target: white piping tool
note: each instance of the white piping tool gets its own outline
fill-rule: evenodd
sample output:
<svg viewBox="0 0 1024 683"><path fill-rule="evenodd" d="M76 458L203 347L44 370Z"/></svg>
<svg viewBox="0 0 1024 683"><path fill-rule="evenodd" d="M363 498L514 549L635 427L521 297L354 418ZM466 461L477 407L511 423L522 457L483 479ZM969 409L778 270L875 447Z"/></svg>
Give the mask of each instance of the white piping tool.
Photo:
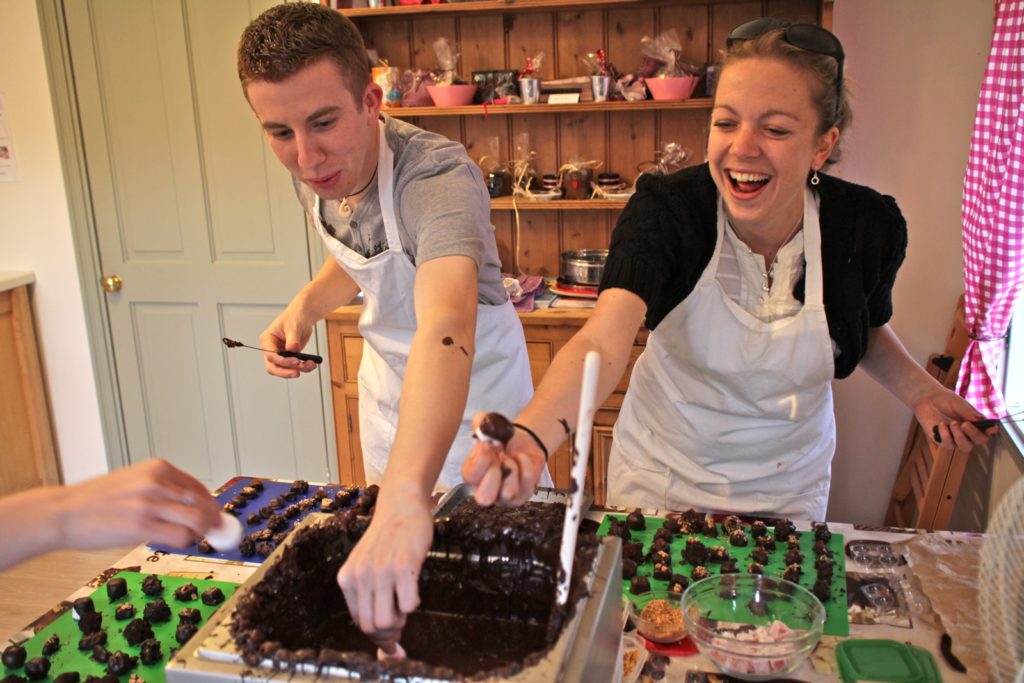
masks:
<svg viewBox="0 0 1024 683"><path fill-rule="evenodd" d="M572 479L569 501L564 520L560 554L560 566L562 570L558 578L556 598L558 605L565 605L567 601L580 519L586 472L589 458L593 423L597 405L597 388L600 369L600 354L596 351L590 351L585 355L579 410L574 445L574 459L572 467Z"/></svg>

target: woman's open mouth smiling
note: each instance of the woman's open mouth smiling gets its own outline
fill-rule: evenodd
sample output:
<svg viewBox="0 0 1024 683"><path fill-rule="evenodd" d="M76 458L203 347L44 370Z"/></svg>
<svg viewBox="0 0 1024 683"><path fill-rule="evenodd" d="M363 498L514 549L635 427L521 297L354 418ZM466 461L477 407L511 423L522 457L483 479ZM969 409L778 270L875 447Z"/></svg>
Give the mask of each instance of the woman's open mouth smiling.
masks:
<svg viewBox="0 0 1024 683"><path fill-rule="evenodd" d="M728 170L726 174L730 184L735 193L739 195L751 195L755 194L765 187L767 183L771 180L771 176L766 174Z"/></svg>

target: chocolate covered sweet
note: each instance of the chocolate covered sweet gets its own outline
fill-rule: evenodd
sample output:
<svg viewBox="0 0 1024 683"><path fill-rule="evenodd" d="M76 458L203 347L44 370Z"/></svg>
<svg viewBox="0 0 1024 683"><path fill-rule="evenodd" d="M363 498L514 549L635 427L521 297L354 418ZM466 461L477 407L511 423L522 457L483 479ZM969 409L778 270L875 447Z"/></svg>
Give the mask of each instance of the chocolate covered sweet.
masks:
<svg viewBox="0 0 1024 683"><path fill-rule="evenodd" d="M385 677L458 680L510 677L544 658L561 634L563 626L584 594L598 544L592 532L579 531L567 606L555 605L555 586L565 507L532 503L517 508L482 508L467 500L452 516L434 522L432 549L419 575L420 608L409 615L400 643L409 656L400 662L377 662L377 650L354 623L336 583L337 571L361 538L371 520L360 516L337 515L296 531L259 581L246 590L237 605L230 625L239 651L250 665L268 658L281 668L292 669L302 663L323 666L340 663L363 679Z"/></svg>
<svg viewBox="0 0 1024 683"><path fill-rule="evenodd" d="M675 574L670 577L668 589L673 592L682 593L689 587L689 580L687 577L680 574Z"/></svg>
<svg viewBox="0 0 1024 683"><path fill-rule="evenodd" d="M212 586L203 591L202 596L202 600L203 604L212 606L221 604L226 599L220 587Z"/></svg>
<svg viewBox="0 0 1024 683"><path fill-rule="evenodd" d="M766 523L760 520L756 520L751 523L750 528L750 535L754 537L759 537L767 535L768 531Z"/></svg>
<svg viewBox="0 0 1024 683"><path fill-rule="evenodd" d="M739 573L739 569L738 562L735 558L731 558L722 563L720 570L720 574L726 574Z"/></svg>
<svg viewBox="0 0 1024 683"><path fill-rule="evenodd" d="M111 654L103 645L97 645L93 647L91 655L90 655L93 660L99 663L104 664L108 661Z"/></svg>
<svg viewBox="0 0 1024 683"><path fill-rule="evenodd" d="M27 683L28 679L23 677L11 674L13 675L7 675L0 679L0 683Z"/></svg>
<svg viewBox="0 0 1024 683"><path fill-rule="evenodd" d="M741 521L738 516L730 515L725 518L722 523L722 527L725 532L730 534L741 528Z"/></svg>
<svg viewBox="0 0 1024 683"><path fill-rule="evenodd" d="M485 414L478 427L479 435L490 441L505 447L515 435L515 428L512 422L503 415L495 412Z"/></svg>
<svg viewBox="0 0 1024 683"><path fill-rule="evenodd" d="M78 643L78 649L83 652L93 650L98 645L104 645L107 641L107 633L104 631L99 631L85 636L80 639Z"/></svg>
<svg viewBox="0 0 1024 683"><path fill-rule="evenodd" d="M95 606L91 597L83 597L75 600L72 605L72 609L75 615L79 618L86 614L95 613Z"/></svg>
<svg viewBox="0 0 1024 683"><path fill-rule="evenodd" d="M108 673L114 676L120 676L127 673L136 666L138 658L121 651L118 651L111 654L107 662L107 669Z"/></svg>
<svg viewBox="0 0 1024 683"><path fill-rule="evenodd" d="M11 669L16 669L22 667L26 660L27 654L25 648L20 645L10 645L4 649L0 659L6 668Z"/></svg>
<svg viewBox="0 0 1024 683"><path fill-rule="evenodd" d="M188 582L175 589L174 594L174 598L178 601L188 602L196 600L198 596L198 589L190 582Z"/></svg>
<svg viewBox="0 0 1024 683"><path fill-rule="evenodd" d="M828 546L826 541L820 539L815 541L814 545L812 547L813 554L817 556L824 555L831 557L834 555L834 551Z"/></svg>
<svg viewBox="0 0 1024 683"><path fill-rule="evenodd" d="M136 609L132 603L124 603L116 607L115 612L115 619L120 621L130 619L134 617L136 613Z"/></svg>
<svg viewBox="0 0 1024 683"><path fill-rule="evenodd" d="M646 530L646 519L642 513L640 508L636 508L631 512L630 512L626 519L627 526L632 530Z"/></svg>
<svg viewBox="0 0 1024 683"><path fill-rule="evenodd" d="M803 570L799 564L789 564L786 568L782 576L782 578L795 583L798 582Z"/></svg>
<svg viewBox="0 0 1024 683"><path fill-rule="evenodd" d="M245 537L239 544L239 553L241 557L250 557L255 554L255 543L251 537Z"/></svg>
<svg viewBox="0 0 1024 683"><path fill-rule="evenodd" d="M119 679L115 676L113 676L108 673L101 677L90 675L85 678L85 683L119 683Z"/></svg>
<svg viewBox="0 0 1024 683"><path fill-rule="evenodd" d="M650 591L650 583L648 577L641 575L635 575L630 581L630 593L635 595Z"/></svg>
<svg viewBox="0 0 1024 683"><path fill-rule="evenodd" d="M701 534L710 538L718 538L718 530L713 518L711 515L707 515L704 520L701 527Z"/></svg>
<svg viewBox="0 0 1024 683"><path fill-rule="evenodd" d="M168 621L171 617L171 612L169 607L165 601L161 598L146 605L143 614L145 620L151 622L161 622Z"/></svg>
<svg viewBox="0 0 1024 683"><path fill-rule="evenodd" d="M254 512L247 515L246 520L247 524L251 526L260 524L264 520L259 514Z"/></svg>
<svg viewBox="0 0 1024 683"><path fill-rule="evenodd" d="M152 665L157 663L162 660L163 656L160 642L155 639L147 639L141 643L139 656L141 662L145 665Z"/></svg>
<svg viewBox="0 0 1024 683"><path fill-rule="evenodd" d="M259 556L264 558L268 557L272 554L274 547L273 543L268 541L262 541L257 543L255 548L256 552Z"/></svg>
<svg viewBox="0 0 1024 683"><path fill-rule="evenodd" d="M674 539L675 535L670 529L663 527L658 529L654 532L653 541L663 540L669 543Z"/></svg>
<svg viewBox="0 0 1024 683"><path fill-rule="evenodd" d="M677 520L673 518L669 517L664 520L661 528L668 530L671 534L676 535L680 533L681 526Z"/></svg>
<svg viewBox="0 0 1024 683"><path fill-rule="evenodd" d="M190 621L193 623L199 623L202 619L201 612L196 608L188 607L182 609L178 614L179 620Z"/></svg>
<svg viewBox="0 0 1024 683"><path fill-rule="evenodd" d="M145 594L152 597L158 596L162 594L164 589L162 582L156 575L151 574L144 579L142 583L142 589Z"/></svg>
<svg viewBox="0 0 1024 683"><path fill-rule="evenodd" d="M742 530L737 528L729 533L729 543L733 546L740 547L744 547L748 545L748 537Z"/></svg>
<svg viewBox="0 0 1024 683"><path fill-rule="evenodd" d="M45 641L41 647L41 654L48 657L54 654L60 649L61 643L59 635L54 634Z"/></svg>
<svg viewBox="0 0 1024 683"><path fill-rule="evenodd" d="M756 562L762 565L767 565L770 560L768 552L762 548L757 548L751 553L750 557Z"/></svg>
<svg viewBox="0 0 1024 683"><path fill-rule="evenodd" d="M320 502L319 508L321 513L326 513L335 511L337 507L335 502L333 498L322 498Z"/></svg>
<svg viewBox="0 0 1024 683"><path fill-rule="evenodd" d="M136 645L147 639L154 637L154 633L149 622L143 619L134 619L123 629L123 635L128 644L132 645Z"/></svg>
<svg viewBox="0 0 1024 683"><path fill-rule="evenodd" d="M240 495L241 495L250 500L258 497L259 493L254 487L250 486L245 486L240 491Z"/></svg>
<svg viewBox="0 0 1024 683"><path fill-rule="evenodd" d="M817 598L824 603L831 599L831 581L828 579L818 579L814 584L812 591Z"/></svg>
<svg viewBox="0 0 1024 683"><path fill-rule="evenodd" d="M703 565L695 566L691 573L691 579L694 581L698 581L702 579L707 578L711 575L709 570Z"/></svg>
<svg viewBox="0 0 1024 683"><path fill-rule="evenodd" d="M90 612L81 615L78 621L78 627L83 634L88 635L99 631L102 627L102 615L97 612Z"/></svg>
<svg viewBox="0 0 1024 683"><path fill-rule="evenodd" d="M755 574L764 575L764 565L757 562L753 562L749 564L747 569L749 574Z"/></svg>
<svg viewBox="0 0 1024 683"><path fill-rule="evenodd" d="M776 541L773 536L766 534L756 538L755 542L758 547L762 548L768 552L774 552L777 547Z"/></svg>
<svg viewBox="0 0 1024 683"><path fill-rule="evenodd" d="M660 563L655 563L653 573L653 578L665 581L671 580L672 572L670 564Z"/></svg>
<svg viewBox="0 0 1024 683"><path fill-rule="evenodd" d="M308 481L299 479L292 482L290 487L290 491L297 494L304 494L308 493L310 487Z"/></svg>
<svg viewBox="0 0 1024 683"><path fill-rule="evenodd" d="M637 564L633 560L626 558L621 559L622 567L622 576L623 580L629 580L636 576Z"/></svg>
<svg viewBox="0 0 1024 683"><path fill-rule="evenodd" d="M827 523L822 522L820 523L816 523L812 525L812 530L816 539L827 542L831 539L832 534L828 527Z"/></svg>
<svg viewBox="0 0 1024 683"><path fill-rule="evenodd" d="M694 565L702 565L706 563L708 558L708 549L700 539L694 536L689 536L686 541L682 556L687 563Z"/></svg>
<svg viewBox="0 0 1024 683"><path fill-rule="evenodd" d="M621 551L623 559L630 559L639 564L644 560L643 543L623 543L621 547Z"/></svg>
<svg viewBox="0 0 1024 683"><path fill-rule="evenodd" d="M625 541L631 541L632 535L628 527L624 521L616 520L611 522L609 529L609 535L618 537Z"/></svg>
<svg viewBox="0 0 1024 683"><path fill-rule="evenodd" d="M293 504L285 508L283 512L283 516L287 519L293 519L299 515L301 511L301 509L298 504ZM337 502L337 498L335 503L341 505L341 504Z"/></svg>
<svg viewBox="0 0 1024 683"><path fill-rule="evenodd" d="M789 519L781 518L774 521L774 536L777 541L782 542L786 540L788 536L796 534L796 529L794 524Z"/></svg>
<svg viewBox="0 0 1024 683"><path fill-rule="evenodd" d="M726 561L731 557L727 549L722 546L713 546L709 548L708 560L713 563L722 563Z"/></svg>
<svg viewBox="0 0 1024 683"><path fill-rule="evenodd" d="M74 670L69 672L63 672L55 677L53 679L53 683L79 683L80 679L80 674Z"/></svg>
<svg viewBox="0 0 1024 683"><path fill-rule="evenodd" d="M115 601L126 596L128 593L128 587L126 579L122 577L114 577L109 580L106 585L106 590L108 597L111 601Z"/></svg>
<svg viewBox="0 0 1024 683"><path fill-rule="evenodd" d="M197 546L198 551L202 554L210 554L214 552L214 548L206 538L200 540Z"/></svg>
<svg viewBox="0 0 1024 683"><path fill-rule="evenodd" d="M232 498L230 502L236 510L244 509L248 503L249 499L241 495L237 495Z"/></svg>
<svg viewBox="0 0 1024 683"><path fill-rule="evenodd" d="M669 551L671 543L663 538L656 538L651 545L650 549L649 554L653 554L662 551Z"/></svg>
<svg viewBox="0 0 1024 683"><path fill-rule="evenodd" d="M24 674L31 680L41 680L47 677L51 665L49 659L42 657L35 657L25 662L24 667Z"/></svg>
<svg viewBox="0 0 1024 683"><path fill-rule="evenodd" d="M804 557L803 553L797 549L789 549L784 556L784 560L786 565L803 563Z"/></svg>
<svg viewBox="0 0 1024 683"><path fill-rule="evenodd" d="M185 644L198 630L196 625L190 621L180 621L175 632L175 638L179 644Z"/></svg>

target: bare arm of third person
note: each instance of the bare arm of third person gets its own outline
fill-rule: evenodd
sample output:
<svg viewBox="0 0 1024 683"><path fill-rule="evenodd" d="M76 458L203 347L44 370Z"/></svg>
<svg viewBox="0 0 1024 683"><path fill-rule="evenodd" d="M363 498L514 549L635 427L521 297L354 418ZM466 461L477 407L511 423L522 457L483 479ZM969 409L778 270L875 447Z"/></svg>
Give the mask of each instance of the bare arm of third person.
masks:
<svg viewBox="0 0 1024 683"><path fill-rule="evenodd" d="M944 449L955 446L968 451L976 444L983 444L989 437L970 422L985 417L962 398L942 385L913 360L891 327L887 324L869 329L868 349L860 364L869 375L913 410L915 416L930 438L933 438L933 428L938 427L941 439L940 444Z"/></svg>
<svg viewBox="0 0 1024 683"><path fill-rule="evenodd" d="M417 328L412 342L401 394L397 432L388 460L371 524L337 575L354 622L390 655L394 650L407 614L419 606L418 576L432 541L431 495L465 411L475 347L477 300L477 267L471 258L456 255L436 258L417 266L414 291Z"/></svg>
<svg viewBox="0 0 1024 683"><path fill-rule="evenodd" d="M352 301L359 291L359 286L330 255L316 276L300 290L285 309L264 331L259 338L260 348L294 351L302 351L311 336L314 325L335 309ZM269 374L285 378L296 378L303 372L311 372L318 366L311 360L302 361L296 358L287 358L271 352L264 352L265 367Z"/></svg>
<svg viewBox="0 0 1024 683"><path fill-rule="evenodd" d="M598 383L598 406L610 395L625 371L636 334L643 322L647 306L640 297L624 289L612 288L602 292L593 313L585 324L558 353L547 371L533 399L514 420L535 433L550 453L554 452L575 427L579 408L582 370L585 356L591 350L599 351L601 358L601 370ZM518 428L505 450L482 442L476 445L462 468L465 482L476 486L475 497L482 506L496 503L518 505L529 499L538 483L544 464L543 455L531 436ZM512 471L503 478L502 467ZM480 422L481 414L474 419L475 426Z"/></svg>

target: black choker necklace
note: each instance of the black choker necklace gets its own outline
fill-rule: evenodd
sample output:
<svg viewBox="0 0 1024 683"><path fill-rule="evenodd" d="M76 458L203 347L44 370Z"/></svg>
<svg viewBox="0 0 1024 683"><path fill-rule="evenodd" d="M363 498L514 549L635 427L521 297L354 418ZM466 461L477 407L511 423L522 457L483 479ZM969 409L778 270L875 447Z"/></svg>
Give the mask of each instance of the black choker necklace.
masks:
<svg viewBox="0 0 1024 683"><path fill-rule="evenodd" d="M359 195L366 191L376 179L377 173L376 166L370 179L361 189L346 196L341 199L339 205L339 212L342 216L346 217L350 216L352 212L352 208L348 203L348 199Z"/></svg>

